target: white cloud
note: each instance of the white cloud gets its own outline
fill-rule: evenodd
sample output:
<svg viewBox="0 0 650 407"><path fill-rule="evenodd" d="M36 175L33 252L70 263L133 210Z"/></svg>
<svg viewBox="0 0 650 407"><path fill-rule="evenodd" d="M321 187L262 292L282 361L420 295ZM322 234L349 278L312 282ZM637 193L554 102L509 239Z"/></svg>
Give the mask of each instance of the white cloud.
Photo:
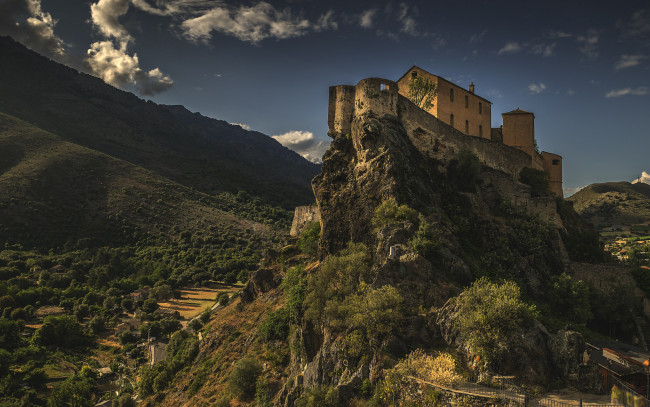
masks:
<svg viewBox="0 0 650 407"><path fill-rule="evenodd" d="M153 95L161 92L169 88L173 85L173 80L169 77L165 75L157 68L147 71L142 70L139 65L139 60L137 54L128 55L123 48L117 49L111 41L102 41L93 43L88 51L88 63L95 74L111 85L118 87L122 87L126 85L134 85L140 94L145 95Z"/></svg>
<svg viewBox="0 0 650 407"><path fill-rule="evenodd" d="M54 29L57 23L50 13L43 11L40 0L7 0L0 3L0 35L8 35L20 42L29 48L41 54L63 63L69 63L65 42L55 34Z"/></svg>
<svg viewBox="0 0 650 407"><path fill-rule="evenodd" d="M229 124L234 125L235 125L240 127L245 130L252 130L251 126L247 125L249 124L239 123L233 123L235 122Z"/></svg>
<svg viewBox="0 0 650 407"><path fill-rule="evenodd" d="M398 10L397 20L401 25L400 32L404 33L413 37L417 37L422 35L427 37L428 33L422 34L418 29L418 24L415 18L418 14L418 11L416 7L412 7L407 4L403 2L399 4L399 12Z"/></svg>
<svg viewBox="0 0 650 407"><path fill-rule="evenodd" d="M605 94L605 98L611 98L624 96L629 95L644 96L650 94L650 89L644 86L641 86L634 89L629 87L610 91Z"/></svg>
<svg viewBox="0 0 650 407"><path fill-rule="evenodd" d="M536 44L532 46L531 45L530 51L531 53L536 55L540 55L543 57L549 57L553 55L554 54L554 50L557 44L555 43L549 44L545 44L541 43L543 44Z"/></svg>
<svg viewBox="0 0 650 407"><path fill-rule="evenodd" d="M576 41L581 44L579 51L588 58L591 59L597 58L599 54L598 45L599 39L599 35L598 31L593 29L589 29L586 35L580 35L576 37Z"/></svg>
<svg viewBox="0 0 650 407"><path fill-rule="evenodd" d="M87 63L94 74L113 86L122 87L129 85L134 86L141 95L153 95L168 89L173 85L173 81L170 77L163 74L160 69L156 68L146 71L141 68L137 54L129 55L128 48L134 39L120 22L119 18L127 13L129 8L129 0L98 0L98 2L91 5L91 19L94 27L108 39L92 43L87 52Z"/></svg>
<svg viewBox="0 0 650 407"><path fill-rule="evenodd" d="M615 70L627 68L639 65L643 59L646 59L647 57L643 55L629 55L623 54L620 58L614 65Z"/></svg>
<svg viewBox="0 0 650 407"><path fill-rule="evenodd" d="M361 13L360 17L359 18L359 23L362 27L367 29L372 27L374 23L374 19L377 13L377 9L370 9Z"/></svg>
<svg viewBox="0 0 650 407"><path fill-rule="evenodd" d="M127 13L129 6L129 0L100 0L90 6L91 14L91 18L94 27L98 29L106 38L114 38L119 41L127 43L134 40L127 31L125 27L119 22L119 18Z"/></svg>
<svg viewBox="0 0 650 407"><path fill-rule="evenodd" d="M313 27L314 31L318 32L330 29L334 30L338 30L338 22L334 20L334 10L329 10L328 12L320 16L317 22Z"/></svg>
<svg viewBox="0 0 650 407"><path fill-rule="evenodd" d="M517 53L522 51L523 49L521 45L517 42L507 42L497 53L498 55L511 54Z"/></svg>
<svg viewBox="0 0 650 407"><path fill-rule="evenodd" d="M575 93L576 92L572 89L568 89L566 92L567 95L574 95Z"/></svg>
<svg viewBox="0 0 650 407"><path fill-rule="evenodd" d="M308 20L292 16L289 9L278 10L268 3L260 2L252 6L230 7L222 3L204 12L200 16L188 19L182 22L181 27L186 38L195 42L207 42L212 38L213 32L217 32L238 38L239 40L256 44L267 38L283 39L302 36L306 34L312 26ZM323 18L327 15L320 17L331 26L331 22Z"/></svg>
<svg viewBox="0 0 650 407"><path fill-rule="evenodd" d="M531 94L539 94L543 92L547 89L547 87L544 83L540 82L539 84L535 83L531 83L528 87L528 91L529 90Z"/></svg>
<svg viewBox="0 0 650 407"><path fill-rule="evenodd" d="M650 173L643 171L641 177L631 182L633 183L643 183L650 184Z"/></svg>
<svg viewBox="0 0 650 407"><path fill-rule="evenodd" d="M304 131L290 131L280 135L271 136L284 146L296 152L309 161L316 163L322 163L322 158L329 146L328 142L323 140L319 140L314 136L312 132Z"/></svg>

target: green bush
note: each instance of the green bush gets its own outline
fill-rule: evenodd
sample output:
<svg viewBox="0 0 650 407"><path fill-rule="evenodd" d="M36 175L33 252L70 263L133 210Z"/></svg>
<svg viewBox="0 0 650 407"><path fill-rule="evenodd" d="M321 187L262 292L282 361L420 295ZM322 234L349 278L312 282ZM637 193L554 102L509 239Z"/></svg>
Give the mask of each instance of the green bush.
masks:
<svg viewBox="0 0 650 407"><path fill-rule="evenodd" d="M423 216L420 216L418 229L414 237L408 242L408 246L414 251L431 261L433 261L440 249L440 237L437 231Z"/></svg>
<svg viewBox="0 0 650 407"><path fill-rule="evenodd" d="M343 406L338 390L334 387L319 386L306 390L304 395L296 401L296 407L338 407Z"/></svg>
<svg viewBox="0 0 650 407"><path fill-rule="evenodd" d="M259 336L266 342L270 342L276 340L285 340L289 332L290 314L286 308L282 308L270 313L259 328Z"/></svg>
<svg viewBox="0 0 650 407"><path fill-rule="evenodd" d="M549 176L547 172L542 170L535 169L527 167L524 167L520 172L519 177L519 181L530 186L531 188L531 195L535 197L550 195L549 182Z"/></svg>
<svg viewBox="0 0 650 407"><path fill-rule="evenodd" d="M504 344L512 342L513 336L522 328L532 323L535 316L535 309L522 301L519 287L513 282L506 282L502 284L492 283L484 277L475 282L455 299L458 317L457 323L460 336L487 362L494 362Z"/></svg>
<svg viewBox="0 0 650 407"><path fill-rule="evenodd" d="M458 154L456 158L450 161L448 171L451 181L455 183L460 190L468 191L472 191L479 181L482 168L481 162L476 154L469 150L463 148Z"/></svg>
<svg viewBox="0 0 650 407"><path fill-rule="evenodd" d="M375 210L371 221L372 225L376 230L387 225L399 222L406 221L416 224L418 220L418 212L404 204L398 206L395 200L392 198L382 202Z"/></svg>
<svg viewBox="0 0 650 407"><path fill-rule="evenodd" d="M297 246L303 253L308 254L312 256L316 256L318 249L318 244L320 236L321 229L320 222L312 222L306 226L297 242Z"/></svg>
<svg viewBox="0 0 650 407"><path fill-rule="evenodd" d="M258 378L262 372L262 367L258 361L250 357L244 357L238 361L234 369L231 373L228 380L228 388L238 399L250 399L255 395L256 387L256 383Z"/></svg>
<svg viewBox="0 0 650 407"><path fill-rule="evenodd" d="M217 303L222 306L226 306L229 302L230 298L229 294L226 292L222 292L217 295L216 300Z"/></svg>
<svg viewBox="0 0 650 407"><path fill-rule="evenodd" d="M45 318L42 326L35 331L32 341L35 345L44 346L59 346L65 348L69 348L86 345L89 339L84 333L76 318L68 315L62 316L49 316Z"/></svg>
<svg viewBox="0 0 650 407"><path fill-rule="evenodd" d="M303 303L305 299L306 288L307 282L306 278L303 274L303 267L293 267L288 270L281 286L287 296L288 300L286 307L291 322L298 323L303 313Z"/></svg>

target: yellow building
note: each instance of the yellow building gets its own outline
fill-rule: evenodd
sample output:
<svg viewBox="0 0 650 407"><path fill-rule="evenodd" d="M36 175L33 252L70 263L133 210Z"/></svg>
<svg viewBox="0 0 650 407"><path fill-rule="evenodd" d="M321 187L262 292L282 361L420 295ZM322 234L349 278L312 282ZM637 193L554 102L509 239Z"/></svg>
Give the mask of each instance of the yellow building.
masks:
<svg viewBox="0 0 650 407"><path fill-rule="evenodd" d="M428 112L452 127L468 135L491 139L491 102L479 96L474 93L474 84L470 85L469 89L465 89L441 77L432 74L414 65L397 81L399 94L409 98L409 84L412 79L420 76L428 79L436 84L437 94L432 107Z"/></svg>
<svg viewBox="0 0 650 407"><path fill-rule="evenodd" d="M545 152L539 153L536 144L534 126L534 114L519 108L502 114L503 124L500 128L491 128L491 102L475 94L475 88L473 82L467 90L441 77L432 74L414 65L397 81L399 94L409 98L409 83L413 78L424 77L436 84L437 93L432 105L428 112L446 124L468 135L478 137L490 139L521 150L531 157L533 168L546 171L549 176L549 185L552 192L558 196L563 197L562 180L562 157L556 154Z"/></svg>

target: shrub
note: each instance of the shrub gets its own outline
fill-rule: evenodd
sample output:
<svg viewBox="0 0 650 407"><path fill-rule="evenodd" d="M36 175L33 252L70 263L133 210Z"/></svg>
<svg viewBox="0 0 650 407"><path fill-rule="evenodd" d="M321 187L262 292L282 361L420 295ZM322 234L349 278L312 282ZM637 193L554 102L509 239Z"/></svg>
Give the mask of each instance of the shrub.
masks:
<svg viewBox="0 0 650 407"><path fill-rule="evenodd" d="M226 306L229 302L229 300L230 298L228 293L226 292L222 292L217 295L216 300L217 303L222 306Z"/></svg>
<svg viewBox="0 0 650 407"><path fill-rule="evenodd" d="M440 245L440 236L431 224L422 216L420 216L418 229L415 235L408 243L408 245L412 250L431 261L432 261L439 251Z"/></svg>
<svg viewBox="0 0 650 407"><path fill-rule="evenodd" d="M81 327L73 316L63 315L65 316L49 316L45 318L42 326L37 329L32 338L32 342L37 345L44 346L58 346L67 348L84 345L89 341Z"/></svg>
<svg viewBox="0 0 650 407"><path fill-rule="evenodd" d="M312 256L316 256L318 249L318 244L320 236L321 229L320 222L311 222L306 226L298 240L297 244L299 248L303 253L308 254Z"/></svg>
<svg viewBox="0 0 650 407"><path fill-rule="evenodd" d="M306 283L306 279L303 275L303 267L293 267L288 270L285 277L282 282L282 288L288 297L288 301L286 307L290 320L295 323L298 323L303 313L303 303L305 299Z"/></svg>
<svg viewBox="0 0 650 407"><path fill-rule="evenodd" d="M268 316L260 326L259 331L260 337L266 342L277 340L285 340L289 332L290 315L286 308L281 308L269 314Z"/></svg>
<svg viewBox="0 0 650 407"><path fill-rule="evenodd" d="M234 369L229 376L228 385L229 390L239 399L247 399L252 397L255 393L257 380L262 372L262 367L257 360L249 357L244 357L238 361Z"/></svg>
<svg viewBox="0 0 650 407"><path fill-rule="evenodd" d="M455 359L449 353L439 353L435 358L431 355L425 354L421 349L412 352L403 360L396 367L402 374L411 376L445 386L455 386L462 378L456 371Z"/></svg>
<svg viewBox="0 0 650 407"><path fill-rule="evenodd" d="M334 387L319 386L309 389L307 389L302 397L296 401L296 407L338 407L343 405L340 399L338 390Z"/></svg>
<svg viewBox="0 0 650 407"><path fill-rule="evenodd" d="M452 182L455 182L458 188L465 191L471 191L474 189L480 178L482 166L478 157L478 156L469 150L464 149L460 151L455 159L450 161L449 166L449 175Z"/></svg>
<svg viewBox="0 0 650 407"><path fill-rule="evenodd" d="M503 346L510 342L514 334L519 331L520 327L528 325L533 321L535 313L534 307L529 306L522 301L519 287L513 282L506 282L502 284L492 283L484 277L475 282L455 299L458 315L458 328L460 336L487 362L493 362Z"/></svg>
<svg viewBox="0 0 650 407"><path fill-rule="evenodd" d="M399 222L406 221L416 224L418 220L418 212L404 204L398 206L396 202L393 198L387 199L389 200L384 201L375 209L373 217L371 221L373 228L378 229L387 225Z"/></svg>
<svg viewBox="0 0 650 407"><path fill-rule="evenodd" d="M520 172L519 177L519 181L530 186L531 188L531 195L535 197L549 195L550 192L549 185L548 173L546 171L530 168L525 166Z"/></svg>

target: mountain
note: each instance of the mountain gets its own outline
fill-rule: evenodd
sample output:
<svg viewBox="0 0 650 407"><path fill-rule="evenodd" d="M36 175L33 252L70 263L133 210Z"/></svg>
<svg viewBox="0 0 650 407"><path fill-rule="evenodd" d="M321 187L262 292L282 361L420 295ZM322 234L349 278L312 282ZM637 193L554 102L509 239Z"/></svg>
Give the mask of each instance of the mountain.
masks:
<svg viewBox="0 0 650 407"><path fill-rule="evenodd" d="M584 218L593 224L596 230L600 232L603 237L612 236L621 236L650 235L650 185L643 183L615 182L593 184L587 186L566 200L573 202L575 210Z"/></svg>
<svg viewBox="0 0 650 407"><path fill-rule="evenodd" d="M319 166L311 163L266 135L193 113L181 106L166 106L143 100L130 93L116 89L99 79L54 62L29 50L8 37L0 37L0 111L58 135L62 139L150 170L181 184L208 194L243 191L288 209L313 201L309 180L319 172Z"/></svg>
<svg viewBox="0 0 650 407"><path fill-rule="evenodd" d="M70 142L16 118L0 113L0 241L38 247L56 247L67 243L73 245L80 239L106 244L129 237L134 233L156 235L174 230L197 233L230 228L243 232L248 229L254 230L261 236L271 236L273 227L283 229L288 221L288 214L258 202L242 202L230 194L208 195L165 178L150 170Z"/></svg>

